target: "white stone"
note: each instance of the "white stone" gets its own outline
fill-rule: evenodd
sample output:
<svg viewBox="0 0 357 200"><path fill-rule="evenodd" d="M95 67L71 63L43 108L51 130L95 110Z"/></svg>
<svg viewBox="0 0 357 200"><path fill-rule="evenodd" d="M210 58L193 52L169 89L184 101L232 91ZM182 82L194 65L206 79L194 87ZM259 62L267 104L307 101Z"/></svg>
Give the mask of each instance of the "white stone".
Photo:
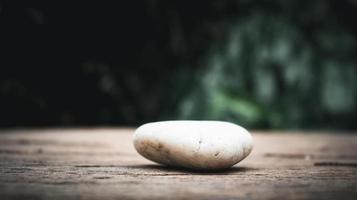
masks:
<svg viewBox="0 0 357 200"><path fill-rule="evenodd" d="M192 169L215 170L228 168L234 165L249 155L253 147L253 142L252 137L247 130L237 125L228 122L218 121L164 121L145 124L141 126L135 131L134 138L134 145L139 154L152 161L162 164L172 166L183 167Z"/></svg>

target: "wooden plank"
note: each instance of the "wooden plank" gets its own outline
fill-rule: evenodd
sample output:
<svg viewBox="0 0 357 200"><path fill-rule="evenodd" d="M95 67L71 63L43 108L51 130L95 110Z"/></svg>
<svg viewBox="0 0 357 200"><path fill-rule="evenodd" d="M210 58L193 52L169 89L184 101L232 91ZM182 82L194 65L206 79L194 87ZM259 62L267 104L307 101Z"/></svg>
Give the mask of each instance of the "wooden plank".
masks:
<svg viewBox="0 0 357 200"><path fill-rule="evenodd" d="M247 199L357 199L357 135L345 133L317 133L283 132L279 133L267 132L254 132L255 146L253 153L245 160L227 171L211 172L193 171L163 167L146 160L136 153L131 142L133 129L116 129L61 129L0 131L0 199L76 199L80 198L89 199L234 199L238 198Z"/></svg>

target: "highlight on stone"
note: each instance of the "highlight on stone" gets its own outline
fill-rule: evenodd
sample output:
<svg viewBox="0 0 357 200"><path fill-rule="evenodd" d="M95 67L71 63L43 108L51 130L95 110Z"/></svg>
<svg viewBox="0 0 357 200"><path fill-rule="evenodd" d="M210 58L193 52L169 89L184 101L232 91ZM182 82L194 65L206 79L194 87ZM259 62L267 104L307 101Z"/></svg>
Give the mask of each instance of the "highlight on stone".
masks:
<svg viewBox="0 0 357 200"><path fill-rule="evenodd" d="M239 162L249 155L253 147L253 140L251 135L247 130L242 127L232 123L220 121L163 121L145 124L141 126L135 131L133 143L135 148L139 154L148 159L157 163L169 166L181 167L198 170L219 170L231 167Z"/></svg>

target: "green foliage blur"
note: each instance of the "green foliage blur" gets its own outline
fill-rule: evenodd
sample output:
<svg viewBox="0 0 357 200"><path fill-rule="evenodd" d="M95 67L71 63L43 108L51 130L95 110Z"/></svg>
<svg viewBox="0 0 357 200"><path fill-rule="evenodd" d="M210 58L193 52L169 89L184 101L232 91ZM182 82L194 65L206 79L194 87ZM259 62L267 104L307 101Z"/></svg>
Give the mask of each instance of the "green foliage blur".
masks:
<svg viewBox="0 0 357 200"><path fill-rule="evenodd" d="M224 23L217 31L224 31L223 40L213 41L200 63L203 67L194 73L192 78L195 84L187 83L178 77L177 84L189 91L182 99L176 112L180 119L198 119L225 120L255 128L289 129L310 128L342 128L355 127L357 109L357 75L356 32L349 25L353 26L353 19L338 18L341 10L336 10L334 3L323 1L270 1L263 3L259 1L238 1L230 6L232 10L245 8L250 11L242 15L225 17L217 23ZM349 6L356 11L357 1L340 2L334 2L343 6ZM214 5L224 7L224 1Z"/></svg>
<svg viewBox="0 0 357 200"><path fill-rule="evenodd" d="M57 3L44 1L21 3L11 1L0 3L0 23L25 25L25 30L6 33L9 29L4 29L0 47L4 53L0 61L0 126L39 126L126 125L135 126L148 122L160 120L226 120L254 129L357 129L357 0L204 0L188 1L144 0L112 3L108 2L96 3L87 2ZM39 29L39 25L46 27L46 31Z"/></svg>

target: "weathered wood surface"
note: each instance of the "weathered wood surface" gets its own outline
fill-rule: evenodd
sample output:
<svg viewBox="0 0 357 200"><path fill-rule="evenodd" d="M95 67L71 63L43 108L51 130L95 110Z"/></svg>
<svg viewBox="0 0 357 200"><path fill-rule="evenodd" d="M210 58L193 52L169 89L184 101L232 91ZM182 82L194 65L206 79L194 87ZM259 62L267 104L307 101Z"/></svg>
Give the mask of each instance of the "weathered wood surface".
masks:
<svg viewBox="0 0 357 200"><path fill-rule="evenodd" d="M341 133L332 134L326 133L270 133L254 132L255 146L252 154L245 160L227 171L215 172L208 172L190 171L163 167L146 160L136 153L131 142L133 129L53 129L51 130L34 130L0 131L0 199L150 199L357 199L357 135Z"/></svg>

